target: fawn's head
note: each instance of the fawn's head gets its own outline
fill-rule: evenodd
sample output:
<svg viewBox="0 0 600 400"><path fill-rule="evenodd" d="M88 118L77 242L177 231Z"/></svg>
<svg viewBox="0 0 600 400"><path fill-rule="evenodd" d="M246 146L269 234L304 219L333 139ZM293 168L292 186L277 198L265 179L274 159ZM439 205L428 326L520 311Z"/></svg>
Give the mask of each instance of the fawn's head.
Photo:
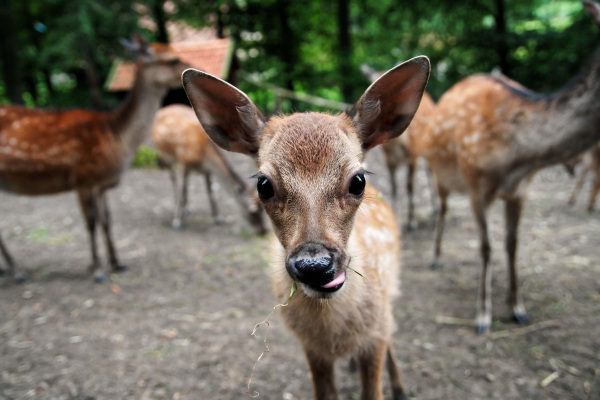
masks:
<svg viewBox="0 0 600 400"><path fill-rule="evenodd" d="M180 87L181 83L181 73L190 66L184 63L178 58L169 45L165 44L150 44L140 35L136 33L131 41L121 39L122 45L132 53L137 60L137 69L142 72L145 80L149 83L164 88Z"/></svg>
<svg viewBox="0 0 600 400"><path fill-rule="evenodd" d="M198 117L211 139L223 149L258 157L257 186L259 197L272 222L275 233L286 252L285 266L291 278L299 282L307 295L327 299L344 286L346 268L351 260L346 247L352 228L355 214L363 199L366 173L362 165L367 149L396 138L407 128L418 107L429 76L429 60L425 57L418 57L399 65L385 74L368 88L351 111L336 116L320 113L302 113L267 119L245 94L222 80L196 70L187 70L183 75L184 87Z"/></svg>

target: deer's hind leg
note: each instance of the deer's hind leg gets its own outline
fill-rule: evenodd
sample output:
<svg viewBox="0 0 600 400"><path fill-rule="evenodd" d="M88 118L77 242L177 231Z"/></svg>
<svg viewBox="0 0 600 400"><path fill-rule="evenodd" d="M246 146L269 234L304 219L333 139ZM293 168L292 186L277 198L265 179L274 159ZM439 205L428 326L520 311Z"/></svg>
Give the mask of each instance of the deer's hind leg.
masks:
<svg viewBox="0 0 600 400"><path fill-rule="evenodd" d="M90 240L90 247L92 259L92 262L89 267L89 270L92 274L95 281L99 283L104 283L107 279L100 267L100 262L97 251L96 235L96 223L98 219L98 206L92 189L81 189L77 191L80 207L84 217Z"/></svg>
<svg viewBox="0 0 600 400"><path fill-rule="evenodd" d="M110 214L107 199L106 192L104 190L97 194L97 205L99 218L102 228L110 264L112 272L120 272L125 271L128 267L119 263L118 260L116 250L112 238Z"/></svg>
<svg viewBox="0 0 600 400"><path fill-rule="evenodd" d="M8 275L13 276L16 282L21 283L26 280L24 273L18 270L14 261L7 248L3 242L2 238L0 236L0 251L8 267ZM4 269L0 268L0 275L6 273Z"/></svg>

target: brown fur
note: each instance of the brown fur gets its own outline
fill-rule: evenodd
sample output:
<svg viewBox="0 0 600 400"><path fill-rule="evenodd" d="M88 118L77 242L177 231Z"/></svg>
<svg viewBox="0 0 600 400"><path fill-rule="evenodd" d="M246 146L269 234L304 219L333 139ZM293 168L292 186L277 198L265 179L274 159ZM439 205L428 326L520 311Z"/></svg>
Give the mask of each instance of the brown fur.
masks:
<svg viewBox="0 0 600 400"><path fill-rule="evenodd" d="M541 168L567 160L590 147L600 139L600 113L598 100L600 96L600 54L596 54L590 65L585 71L562 90L550 96L539 95L504 77L478 75L467 78L453 86L438 102L427 139L425 156L436 178L441 207L436 234L433 266L438 268L448 193L455 192L468 192L480 235L483 271L477 313L476 324L480 332L488 331L491 323L491 274L488 264L491 252L488 236L486 210L496 197L500 197L505 201L506 245L510 286L508 300L515 318L522 323L529 322L518 292L517 275L515 262L518 224L528 185L536 172Z"/></svg>
<svg viewBox="0 0 600 400"><path fill-rule="evenodd" d="M394 138L404 131L417 110L427 80L429 65L423 57L394 68L368 89L350 113L336 116L319 113L296 114L267 121L245 95L227 84L199 71L186 71L183 78L184 86L197 115L211 138L225 148L251 155L258 154L259 183L266 179L273 186L273 195L262 199L263 206L271 219L275 235L271 265L274 293L282 302L289 294L294 279L298 282L299 290L282 312L285 321L303 345L312 374L315 400L337 399L333 373L334 361L341 356L354 356L360 367L363 400L383 400L381 384L384 363L387 358L394 399L400 399L404 396L399 372L393 356L391 335L393 326L391 300L398 289L399 257L399 236L392 211L375 189L367 185L363 194L350 193L348 188L356 175L364 172L362 164L367 149ZM318 266L314 270L335 269L328 283L344 279L333 292L304 279L294 262L324 261L326 253L330 262L325 268ZM349 268L356 270L366 278L353 273Z"/></svg>
<svg viewBox="0 0 600 400"><path fill-rule="evenodd" d="M232 194L242 209L248 221L259 234L267 232L262 220L262 208L248 191L245 182L233 169L217 148L210 140L190 107L179 104L163 107L157 114L152 130L152 138L162 162L169 170L175 196L176 208L172 226L178 230L182 225L187 203L187 187L189 171L195 170L205 177L207 189L213 217L215 221L220 222L217 202L212 191L211 178L214 173L218 174L227 184L227 189L233 189Z"/></svg>
<svg viewBox="0 0 600 400"><path fill-rule="evenodd" d="M96 249L95 234L96 221L100 221L107 244L111 267L114 271L122 269L118 262L110 234L110 222L105 190L118 184L121 175L130 162L137 147L149 132L153 117L169 87L178 86L180 72L185 68L168 48L149 50L144 40L137 37L137 47L141 55L132 92L119 108L109 113L82 110L60 111L33 110L20 107L0 106L0 189L20 195L43 195L72 190L77 191L90 235L92 255L92 264L90 268L96 280L103 281L105 277L100 267ZM18 279L23 279L4 245L0 243L11 273Z"/></svg>

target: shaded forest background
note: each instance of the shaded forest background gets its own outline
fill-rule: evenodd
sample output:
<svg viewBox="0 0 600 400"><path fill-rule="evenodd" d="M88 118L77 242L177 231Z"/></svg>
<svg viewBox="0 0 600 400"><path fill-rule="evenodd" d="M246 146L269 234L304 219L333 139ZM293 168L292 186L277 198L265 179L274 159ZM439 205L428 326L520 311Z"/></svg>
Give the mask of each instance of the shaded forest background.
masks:
<svg viewBox="0 0 600 400"><path fill-rule="evenodd" d="M132 32L140 32L151 41L169 42L165 21L182 21L197 28L212 27L221 36L235 39L237 57L242 73L277 86L338 101L354 102L368 84L359 69L361 63L366 63L379 70L386 70L399 62L420 54L430 56L433 68L428 90L436 99L458 80L475 73L499 70L533 90L543 92L555 91L577 73L597 46L598 33L578 0L473 0L461 1L439 0L417 1L372 0L298 1L272 0L145 0L7 0L0 9L0 102L40 107L63 108L81 107L110 108L118 101L116 95L105 92L104 87L113 59L127 57L118 39L131 37ZM274 98L242 78L238 85L268 112L276 107ZM310 108L308 104L285 102L281 106L286 111ZM141 17L149 18L155 22L142 28L139 23Z"/></svg>

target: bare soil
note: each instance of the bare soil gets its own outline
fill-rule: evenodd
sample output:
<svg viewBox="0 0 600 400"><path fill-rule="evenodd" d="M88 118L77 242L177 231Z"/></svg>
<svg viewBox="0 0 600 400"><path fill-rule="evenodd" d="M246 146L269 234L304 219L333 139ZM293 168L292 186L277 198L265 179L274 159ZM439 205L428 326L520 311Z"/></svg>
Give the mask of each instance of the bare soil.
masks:
<svg viewBox="0 0 600 400"><path fill-rule="evenodd" d="M114 235L121 260L130 270L112 277L109 283L96 285L86 271L90 259L87 236L74 193L37 198L0 194L0 224L5 242L30 279L20 286L7 277L0 278L0 399L244 399L253 365L263 349L262 334L249 336L255 324L265 319L276 303L270 292L267 251L269 238L253 236L234 202L220 189L222 215L226 215L226 224L216 226L212 221L202 178L193 176L187 225L182 232L170 229L174 201L166 171L134 170L127 173L120 186L110 193ZM490 210L494 276L494 321L490 335L478 337L470 324L474 316L480 270L476 232L466 196L451 196L444 245L444 268L440 271L430 271L434 227L424 171L419 171L417 187L419 228L403 235L402 297L394 303L398 328L393 340L411 399L599 399L600 391L600 212L586 213L583 198L575 208L565 205L574 182L559 166L541 172L534 181L521 223L518 260L522 295L532 322L525 330L511 321L505 299L507 281L503 242L502 204L497 202ZM311 382L303 352L276 312L271 321L269 351L258 364L252 386L263 399L311 399ZM359 381L342 360L337 369L337 385L342 399L358 399ZM376 173L369 181L389 195L389 185L379 149L370 154L368 168ZM235 155L228 155L246 177L254 173L251 162ZM399 224L404 216L405 198L397 205ZM386 380L384 388L387 399L391 394Z"/></svg>

